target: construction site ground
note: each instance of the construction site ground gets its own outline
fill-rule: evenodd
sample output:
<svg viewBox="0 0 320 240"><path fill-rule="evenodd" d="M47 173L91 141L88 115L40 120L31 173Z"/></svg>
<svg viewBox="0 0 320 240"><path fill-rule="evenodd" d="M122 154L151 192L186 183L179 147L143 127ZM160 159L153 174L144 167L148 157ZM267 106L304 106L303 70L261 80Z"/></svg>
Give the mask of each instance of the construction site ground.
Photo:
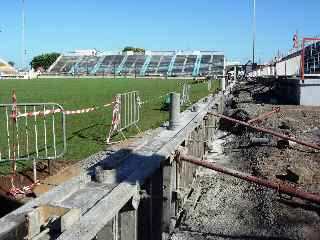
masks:
<svg viewBox="0 0 320 240"><path fill-rule="evenodd" d="M198 240L211 239L309 239L313 240L320 239L320 206L297 198L293 198L273 190L207 169L199 168L192 195L189 200L193 204L187 204L186 213L182 221L171 236L171 240L194 239ZM207 155L207 160L234 169L276 182L280 184L284 181L292 186L311 193L320 194L320 152L316 150L291 142L279 142L279 138L238 125L224 123L224 129L217 132L217 137L213 144L215 150ZM230 100L230 107L224 115L243 117L248 113L249 118L254 118L279 106L281 110L265 120L253 124L308 142L320 144L320 121L319 117L320 107L313 107L290 105L279 105L280 103L273 100L271 96L257 100L256 96L261 88L266 94L266 89L258 83L239 83L233 94L233 100ZM268 139L264 144L252 144L251 137ZM290 179L286 179L289 170L299 177L296 183Z"/></svg>
<svg viewBox="0 0 320 240"><path fill-rule="evenodd" d="M130 149L136 148L136 143L140 145L143 138L148 139L148 135L150 131L145 131L147 132L140 133L133 137L112 145L106 147L106 151L101 151L83 160L76 163L72 161L55 160L53 163L52 174L50 177L47 161L41 161L36 164L37 174L37 179L40 183L34 187L31 193L26 195L22 194L14 197L8 193L11 185L11 175L4 176L0 176L0 200L3 206L0 211L0 217L9 213L29 201L51 190L55 187L80 174L83 169L87 169L93 166L98 162L108 159L109 155L115 156L120 162L130 154ZM19 172L14 179L15 186L21 187L33 184L33 168L31 167ZM120 149L126 149L125 151Z"/></svg>

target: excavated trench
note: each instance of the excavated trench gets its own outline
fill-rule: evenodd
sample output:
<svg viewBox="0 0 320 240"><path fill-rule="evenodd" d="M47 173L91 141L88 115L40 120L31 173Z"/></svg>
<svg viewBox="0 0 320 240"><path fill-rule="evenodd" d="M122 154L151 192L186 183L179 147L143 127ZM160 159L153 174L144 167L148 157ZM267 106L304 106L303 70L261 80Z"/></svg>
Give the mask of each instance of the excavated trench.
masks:
<svg viewBox="0 0 320 240"><path fill-rule="evenodd" d="M191 196L197 203L187 211L184 217L171 236L172 240L186 239L320 239L320 207L303 200L289 197L272 190L206 169L200 168L197 173L197 178L195 182L196 196ZM283 181L278 176L286 176L287 169L299 176L299 180L295 182L286 181L293 186L310 192L320 194L320 165L319 161L320 153L312 149L291 143L280 147L278 139L266 134L257 132L241 126L220 121L221 129L216 132L216 140L212 143L215 149L207 155L208 161L215 162L227 167L280 183ZM291 135L308 142L320 143L320 121L319 117L320 107L308 107L300 106L300 90L298 82L289 82L285 78L280 85L272 80L263 80L244 83L237 86L228 100L229 107L225 114L245 121L268 111L281 104L281 111L273 115L265 121L259 123L259 126L269 128L281 133ZM2 207L1 216L19 207L20 203L3 198L1 199ZM252 138L267 139L263 144L252 144Z"/></svg>
<svg viewBox="0 0 320 240"><path fill-rule="evenodd" d="M171 236L171 240L194 239L200 240L209 239L320 239L320 206L301 199L291 197L252 183L206 169L200 167L194 187L201 189L201 194L194 207L190 209L181 223ZM281 184L284 182L296 188L316 194L320 194L320 152L291 142L287 144L278 144L280 139L230 122L221 121L212 153L208 153L207 160L218 164ZM228 100L230 108L224 113L240 120L248 120L271 110L282 102L289 105L280 105L281 111L255 125L261 127L268 128L280 133L289 135L307 142L320 143L320 134L319 107L306 107L295 105L300 91L292 85L293 93L288 97L287 89L275 86L269 82L254 81L240 84L233 90L233 98ZM252 139L264 139L263 143L253 143ZM294 174L299 179L293 178L290 174ZM285 92L286 92L284 99L280 97Z"/></svg>

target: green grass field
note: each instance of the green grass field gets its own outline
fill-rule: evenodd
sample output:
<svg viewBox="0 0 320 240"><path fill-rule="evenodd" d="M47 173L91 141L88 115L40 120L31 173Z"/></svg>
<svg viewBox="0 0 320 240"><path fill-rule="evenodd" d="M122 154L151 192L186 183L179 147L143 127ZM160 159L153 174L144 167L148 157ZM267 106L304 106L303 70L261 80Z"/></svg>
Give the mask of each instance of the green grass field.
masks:
<svg viewBox="0 0 320 240"><path fill-rule="evenodd" d="M142 105L141 114L141 119L139 126L143 131L151 128L155 128L168 119L168 113L160 110L163 100L159 97L173 91L180 92L182 87L178 84L179 80L147 79L93 79L81 78L79 79L53 79L23 80L0 80L0 99L1 103L11 103L11 91L15 88L17 95L17 99L19 103L46 102L52 102L59 103L66 110L73 110L86 108L111 102L115 94L135 90L139 91L140 95L142 101L147 101L147 103ZM106 148L105 140L111 124L112 108L104 108L95 112L78 115L66 116L67 142L67 152L62 160L75 161L83 159L94 153ZM209 94L206 83L192 84L190 101L194 102L203 97ZM134 127L125 132L126 137L132 136L138 132ZM8 174L8 167L3 164L0 168L0 174ZM26 167L30 164L22 161L19 165L19 170ZM6 138L0 140L0 147L6 145ZM212 89L217 89L218 85L216 80L213 85ZM0 128L5 128L3 118L1 118L2 123ZM115 139L120 138L117 135Z"/></svg>

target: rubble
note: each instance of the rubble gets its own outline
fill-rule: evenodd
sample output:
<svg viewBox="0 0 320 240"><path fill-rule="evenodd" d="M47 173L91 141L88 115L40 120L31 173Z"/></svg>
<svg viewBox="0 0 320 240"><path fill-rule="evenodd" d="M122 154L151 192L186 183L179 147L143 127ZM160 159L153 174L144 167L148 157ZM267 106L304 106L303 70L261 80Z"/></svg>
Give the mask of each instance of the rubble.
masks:
<svg viewBox="0 0 320 240"><path fill-rule="evenodd" d="M320 206L296 198L292 198L269 189L245 182L239 179L224 175L201 168L198 174L197 183L201 189L202 195L195 209L175 231L171 236L171 240L187 239L274 239L320 239ZM235 124L230 124L222 122L222 129L224 134L233 133L219 144L223 145L222 155L208 153L208 160L236 170L242 171L262 178L280 183L284 181L299 189L320 195L320 151L287 141L279 144L280 138L244 128L239 132ZM315 144L319 144L320 107L307 107L292 105L281 105L281 112L276 113L257 123L259 127L267 128L285 135ZM236 108L227 113L229 117L237 111L244 113L251 119L271 110L279 105L270 104L270 99L277 99L274 103L279 104L279 98L272 95L270 84L244 83L238 85L233 93ZM263 144L253 144L253 140ZM235 114L234 118L240 117Z"/></svg>

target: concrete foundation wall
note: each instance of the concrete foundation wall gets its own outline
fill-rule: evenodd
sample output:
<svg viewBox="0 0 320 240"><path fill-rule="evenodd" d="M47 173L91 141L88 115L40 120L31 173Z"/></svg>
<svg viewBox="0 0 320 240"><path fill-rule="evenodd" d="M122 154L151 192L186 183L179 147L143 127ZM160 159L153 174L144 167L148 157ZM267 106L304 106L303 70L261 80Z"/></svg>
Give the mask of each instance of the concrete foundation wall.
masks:
<svg viewBox="0 0 320 240"><path fill-rule="evenodd" d="M250 78L251 77L261 77L282 76L289 76L293 77L302 75L301 74L301 57L300 55L280 62L278 62L272 65L268 65L261 67L258 69L254 71L249 73Z"/></svg>
<svg viewBox="0 0 320 240"><path fill-rule="evenodd" d="M85 171L79 176L37 199L27 204L1 219L0 240L15 239L24 239L28 233L29 226L24 217L28 212L31 217L37 206L47 205L63 208L67 212L75 209L80 213L80 217L72 219L68 218L68 225L62 228L55 229L55 234L51 234L52 226L46 222L37 221L39 226L34 226L41 231L28 239L53 239L66 240L81 239L86 240L90 239L103 240L147 240L151 239L158 240L166 239L176 224L181 220L188 205L188 197L193 190L193 184L197 167L191 163L181 162L176 158L176 150L182 151L194 156L202 158L206 152L208 144L215 138L216 120L212 115L206 115L210 111L224 112L225 100L234 84L230 83L224 92L213 96L209 96L201 100L195 105L180 115L180 125L173 130L162 128L154 130L155 135L134 149L128 157L115 168L117 183L104 182L104 178L100 178L98 183L92 171ZM103 166L104 162L100 162L99 172L104 171ZM60 219L65 218L64 213L54 217Z"/></svg>
<svg viewBox="0 0 320 240"><path fill-rule="evenodd" d="M293 58L280 62L276 64L276 72L277 76L298 76L300 75L301 61L301 57L300 55Z"/></svg>
<svg viewBox="0 0 320 240"><path fill-rule="evenodd" d="M301 86L300 88L301 90L300 105L309 106L320 106L320 79L307 79L302 83L301 81Z"/></svg>

